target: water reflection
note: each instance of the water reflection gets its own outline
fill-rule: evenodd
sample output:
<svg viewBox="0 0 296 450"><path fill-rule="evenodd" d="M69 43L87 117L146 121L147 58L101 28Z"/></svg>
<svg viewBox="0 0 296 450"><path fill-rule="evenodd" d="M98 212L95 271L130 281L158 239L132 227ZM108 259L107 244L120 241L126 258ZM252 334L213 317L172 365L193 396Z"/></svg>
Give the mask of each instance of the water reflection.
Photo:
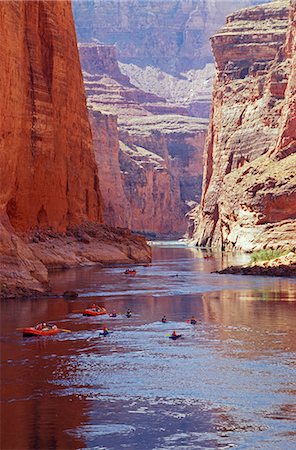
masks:
<svg viewBox="0 0 296 450"><path fill-rule="evenodd" d="M76 288L82 295L76 299L55 298L1 302L1 399L1 449L70 449L74 448L181 449L214 448L295 449L293 422L295 418L295 363L296 337L295 333L296 283L290 279L255 278L216 275L209 273L224 262L219 259L206 257L195 249L173 248L156 248L154 252L155 261L148 267L137 267L137 276L132 278L123 275L124 267L104 268L93 267L52 274L52 285L57 293ZM24 339L15 328L31 325L41 321L51 321L74 331L43 339ZM95 301L110 310L115 309L119 314L115 319L105 316L86 318L80 312ZM184 336L174 343L167 336L174 328ZM114 333L102 338L99 331L105 323ZM193 315L198 317L198 325L192 326L185 321ZM125 318L126 308L132 308L132 319ZM162 324L160 320L164 313L170 322Z"/></svg>

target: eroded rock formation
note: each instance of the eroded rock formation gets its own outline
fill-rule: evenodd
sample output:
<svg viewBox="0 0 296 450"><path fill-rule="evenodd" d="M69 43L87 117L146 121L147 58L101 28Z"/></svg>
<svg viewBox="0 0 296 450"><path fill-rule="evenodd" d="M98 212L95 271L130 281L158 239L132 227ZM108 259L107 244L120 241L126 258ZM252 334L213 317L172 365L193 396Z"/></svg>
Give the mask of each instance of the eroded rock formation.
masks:
<svg viewBox="0 0 296 450"><path fill-rule="evenodd" d="M0 295L21 294L44 291L47 285L47 258L40 258L40 248L46 248L49 255L54 245L49 233L60 233L59 251L61 259L67 238L66 231L69 227L78 226L86 222L94 222L98 225L102 220L102 203L83 84L70 1L53 2L40 0L24 2L5 1L0 3L0 24L3 31L0 46L1 61L0 80L2 88L1 108L0 197ZM97 232L102 244L95 260L94 251L83 254L84 250L79 239L73 251L78 263L102 259L104 241L108 245L110 258L110 242L117 231L105 230L101 234ZM143 253L138 252L139 242L135 243L138 250L133 251L128 246L124 235L125 244L121 248L127 260L139 259L149 259L149 248L142 242ZM25 234L34 228L49 229L45 244L36 241L32 247ZM65 260L70 256L65 254Z"/></svg>
<svg viewBox="0 0 296 450"><path fill-rule="evenodd" d="M283 0L241 11L230 16L226 25L212 40L217 69L217 79L214 87L213 106L206 152L206 162L203 189L202 208L196 236L199 245L241 249L249 251L266 247L288 247L296 244L296 202L295 77L295 0L291 2Z"/></svg>
<svg viewBox="0 0 296 450"><path fill-rule="evenodd" d="M264 2L264 0L240 0L239 6L237 0L222 1L218 0L125 0L110 1L100 0L87 1L83 0L76 0L73 5L74 14L79 42L90 42L94 39L105 44L116 44L120 61L135 64L140 67L151 66L157 67L166 72L176 74L194 68L203 68L206 63L213 61L209 42L209 38L224 22L226 15L241 7L245 7Z"/></svg>
<svg viewBox="0 0 296 450"><path fill-rule="evenodd" d="M132 84L143 91L151 93L163 98L174 105L175 111L186 107L192 117L209 118L214 70L213 58L209 38L223 25L226 15L239 8L265 2L270 0L195 0L191 1L183 0L118 0L114 1L98 0L76 0L73 5L79 42L92 42L116 45L121 71L128 76ZM82 64L87 72L87 67L82 60Z"/></svg>
<svg viewBox="0 0 296 450"><path fill-rule="evenodd" d="M207 120L190 117L186 108L167 102L164 98L145 92L131 84L128 77L121 74L114 52L114 47L92 44L83 44L79 46L84 73L84 78L88 104L91 112L95 152L99 170L100 185L104 200L104 218L110 225L127 226L134 230L149 233L182 235L186 230L185 213L188 209L187 202L201 199L202 156L207 124ZM117 121L114 115L118 118L119 134L116 129Z"/></svg>

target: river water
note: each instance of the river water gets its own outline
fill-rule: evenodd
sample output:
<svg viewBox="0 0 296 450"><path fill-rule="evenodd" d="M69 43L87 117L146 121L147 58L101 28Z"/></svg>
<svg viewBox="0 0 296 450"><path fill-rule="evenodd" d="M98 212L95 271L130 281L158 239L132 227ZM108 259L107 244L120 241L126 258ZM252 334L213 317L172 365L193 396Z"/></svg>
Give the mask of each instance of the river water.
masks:
<svg viewBox="0 0 296 450"><path fill-rule="evenodd" d="M1 302L1 449L97 449L158 449L229 449L294 450L296 446L296 372L295 368L296 334L296 279L237 276L210 274L214 270L244 257L222 256L204 257L205 253L195 249L170 246L153 248L153 264L137 267L136 277L124 276L122 267L109 268L91 267L54 273L51 282L55 291L61 293L67 289L76 289L80 295L76 300L57 298ZM45 338L24 338L16 328L33 325L41 321L53 321L61 327L72 331ZM115 319L107 316L87 318L79 312L94 302L121 313ZM99 331L105 323L114 333L102 338ZM167 335L175 330L183 336L174 342ZM194 326L185 321L194 314L199 322ZM128 307L133 311L131 319L124 317ZM169 321L164 325L160 320L164 313Z"/></svg>

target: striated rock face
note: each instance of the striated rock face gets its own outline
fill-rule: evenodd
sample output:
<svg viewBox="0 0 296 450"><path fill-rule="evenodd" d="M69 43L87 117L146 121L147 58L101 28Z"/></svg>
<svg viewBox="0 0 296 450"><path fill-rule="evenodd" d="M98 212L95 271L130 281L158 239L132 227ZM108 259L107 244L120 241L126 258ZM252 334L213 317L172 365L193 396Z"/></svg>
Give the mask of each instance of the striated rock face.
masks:
<svg viewBox="0 0 296 450"><path fill-rule="evenodd" d="M48 287L48 276L47 267L52 267L52 253L58 253L59 266L68 265L68 259L74 264L99 261L123 261L148 260L151 254L143 239L134 238L125 230L101 229L99 224L102 220L102 202L93 147L70 1L53 2L40 0L23 2L8 1L0 3L0 23L3 34L0 44L1 63L0 82L2 87L0 132L1 136L0 161L0 297L19 296L44 292ZM64 232L75 227L91 227L84 232L91 237L81 238L78 232L70 236ZM40 238L35 234L31 243L27 235L32 229L47 230L47 235ZM84 247L92 241L92 250Z"/></svg>
<svg viewBox="0 0 296 450"><path fill-rule="evenodd" d="M1 132L2 136L0 158L1 175L0 180L0 208L6 212L15 230L25 230L35 227L52 227L58 230L64 230L69 224L80 223L84 220L101 221L101 205L96 166L93 153L91 133L85 103L85 97L70 2L66 1L54 2L41 1L19 2L10 2L0 3L0 15L1 27L5 32L0 42L1 62L1 86L5 87L2 92L1 107Z"/></svg>
<svg viewBox="0 0 296 450"><path fill-rule="evenodd" d="M103 199L103 218L104 222L112 226L116 226L126 228L132 224L130 218L131 212L124 190L121 170L119 160L119 141L117 124L117 120L115 116L101 114L100 112L92 111L90 117L96 161L99 169L100 187Z"/></svg>
<svg viewBox="0 0 296 450"><path fill-rule="evenodd" d="M122 62L135 64L140 67L155 66L168 73L178 74L186 70L194 68L203 68L206 63L213 61L208 38L224 23L225 16L240 7L245 7L260 3L260 0L240 0L239 6L237 0L228 0L227 2L219 0L122 0L111 1L101 0L84 1L78 0L73 3L74 14L79 42L90 42L94 39L105 44L116 44L119 54L119 60Z"/></svg>
<svg viewBox="0 0 296 450"><path fill-rule="evenodd" d="M104 218L108 224L128 227L134 230L149 233L182 235L186 230L185 212L188 208L186 203L191 200L199 201L201 191L202 156L207 124L207 120L189 117L186 108L169 103L164 98L145 92L131 84L128 77L122 75L119 69L113 47L91 44L84 44L79 46L84 72L84 78L88 104L91 112L95 151L100 181L100 187L104 200ZM118 117L118 134L116 116Z"/></svg>
<svg viewBox="0 0 296 450"><path fill-rule="evenodd" d="M75 20L79 41L109 44L115 44L118 51L118 56L122 73L128 76L132 84L144 91L154 94L165 99L180 109L185 107L191 116L202 118L209 118L214 70L213 58L209 38L223 25L226 15L241 7L267 2L270 0L153 0L117 0L113 1L99 0L76 0L73 4ZM82 64L87 72L87 67L82 58ZM106 52L112 51L110 47ZM101 58L103 52L100 48Z"/></svg>
<svg viewBox="0 0 296 450"><path fill-rule="evenodd" d="M296 177L295 104L295 0L291 3L283 0L236 13L229 17L226 25L212 40L217 68L217 78L214 90L213 105L209 136L207 144L202 203L202 210L196 235L199 245L241 249L250 251L258 248L296 245Z"/></svg>

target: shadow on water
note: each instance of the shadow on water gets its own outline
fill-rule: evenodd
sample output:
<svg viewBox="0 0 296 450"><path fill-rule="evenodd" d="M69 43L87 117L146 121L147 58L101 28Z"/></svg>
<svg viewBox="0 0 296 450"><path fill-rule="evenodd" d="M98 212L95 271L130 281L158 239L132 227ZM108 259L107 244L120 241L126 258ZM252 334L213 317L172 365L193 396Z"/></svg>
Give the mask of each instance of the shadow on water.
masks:
<svg viewBox="0 0 296 450"><path fill-rule="evenodd" d="M68 289L79 290L78 299L68 300L61 298L1 302L1 449L120 449L217 449L221 448L294 450L296 442L294 423L296 416L295 406L296 290L295 280L278 278L223 276L210 273L235 258L241 260L243 255L204 258L204 253L195 249L162 247L153 249L154 263L148 266L137 266L137 277L125 276L123 267L108 268L90 267L52 274L51 281L55 291L61 293ZM52 321L72 332L42 339L34 338L24 339L15 328L31 325L41 321ZM110 310L116 309L118 316L83 317L80 311L95 301ZM167 338L174 328L183 337L175 342ZM114 332L107 337L99 336L104 323ZM198 320L197 326L189 325L188 320L194 314ZM132 308L132 316L129 320L125 315L127 308ZM165 325L160 320L164 314L169 318Z"/></svg>

